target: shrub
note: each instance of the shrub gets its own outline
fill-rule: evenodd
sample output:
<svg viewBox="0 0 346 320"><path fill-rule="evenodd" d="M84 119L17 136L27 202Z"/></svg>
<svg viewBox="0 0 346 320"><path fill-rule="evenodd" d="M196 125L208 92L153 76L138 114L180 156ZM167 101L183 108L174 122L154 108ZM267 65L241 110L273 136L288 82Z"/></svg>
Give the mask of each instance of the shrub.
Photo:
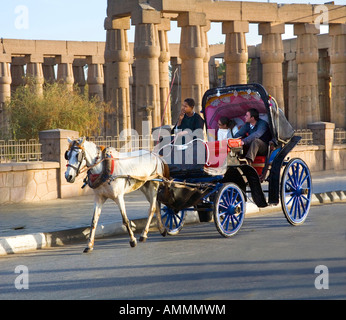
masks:
<svg viewBox="0 0 346 320"><path fill-rule="evenodd" d="M83 95L77 86L71 91L68 90L65 85L57 83L48 84L44 84L43 94L37 94L35 90L35 79L27 79L27 85L18 88L11 97L11 101L6 106L11 133L14 139L24 139L37 138L40 131L60 128L78 131L80 135L96 135L101 134L104 123L104 113L109 106L95 98L89 99L87 87Z"/></svg>

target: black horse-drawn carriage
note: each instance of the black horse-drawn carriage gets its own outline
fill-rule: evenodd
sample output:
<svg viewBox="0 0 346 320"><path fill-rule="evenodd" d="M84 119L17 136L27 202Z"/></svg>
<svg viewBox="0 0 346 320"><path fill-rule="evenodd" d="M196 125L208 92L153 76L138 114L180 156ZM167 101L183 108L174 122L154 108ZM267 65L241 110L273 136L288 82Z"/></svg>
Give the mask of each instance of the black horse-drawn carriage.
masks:
<svg viewBox="0 0 346 320"><path fill-rule="evenodd" d="M202 107L207 133L207 141L192 136L191 140L181 144L177 141L165 143L161 141L160 153L169 165L171 180L162 181L158 195L161 206L162 219L168 233L172 235L177 234L183 227L187 211L197 210L201 221L210 221L212 217L220 234L225 237L230 237L236 234L241 227L245 217L246 203L249 196L259 208L276 205L281 201L282 210L289 223L293 225L299 225L304 222L310 209L312 190L311 174L305 162L299 158L287 159L287 155L297 144L302 137L294 135L294 131L275 101L260 84L245 84L210 89L204 94ZM249 108L256 108L259 112L261 118L268 122L272 137L268 150L267 156L257 156L252 165L248 165L243 156L243 150L240 139L228 139L216 142L218 123L220 117L225 116L240 123L244 120L244 116Z"/></svg>

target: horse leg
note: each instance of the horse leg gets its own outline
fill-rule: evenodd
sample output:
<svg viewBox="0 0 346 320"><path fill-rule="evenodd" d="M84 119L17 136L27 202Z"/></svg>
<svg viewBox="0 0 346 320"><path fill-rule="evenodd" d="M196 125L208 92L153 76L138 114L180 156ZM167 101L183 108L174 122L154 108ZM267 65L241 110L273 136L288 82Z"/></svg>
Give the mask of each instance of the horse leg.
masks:
<svg viewBox="0 0 346 320"><path fill-rule="evenodd" d="M167 231L165 227L164 227L162 222L161 211L160 204L157 200L156 203L156 213L157 223L160 234L164 237L167 235Z"/></svg>
<svg viewBox="0 0 346 320"><path fill-rule="evenodd" d="M131 228L131 224L127 216L125 206L124 195L122 194L120 195L118 195L117 200L116 200L120 210L122 216L123 224L126 228L129 234L130 240L130 245L131 247L135 247L137 245L137 241Z"/></svg>
<svg viewBox="0 0 346 320"><path fill-rule="evenodd" d="M150 206L148 216L147 223L140 237L139 241L144 242L148 239L147 238L151 222L154 215L155 210L156 211L158 226L160 232L164 237L166 234L166 230L163 226L161 219L160 208L157 201L157 191L159 184L153 182L149 182L143 186L141 190L142 190L150 204Z"/></svg>
<svg viewBox="0 0 346 320"><path fill-rule="evenodd" d="M94 212L90 229L89 239L88 242L88 246L84 249L83 253L88 253L92 251L94 246L94 241L96 230L96 229L103 205L106 200L106 198L102 197L98 197L95 199L94 208Z"/></svg>

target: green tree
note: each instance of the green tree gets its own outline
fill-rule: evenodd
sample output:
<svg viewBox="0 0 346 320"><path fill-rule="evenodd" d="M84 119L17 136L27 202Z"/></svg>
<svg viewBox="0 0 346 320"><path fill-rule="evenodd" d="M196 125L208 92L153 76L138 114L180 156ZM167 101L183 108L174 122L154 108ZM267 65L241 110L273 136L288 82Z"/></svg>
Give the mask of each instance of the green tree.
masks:
<svg viewBox="0 0 346 320"><path fill-rule="evenodd" d="M109 106L95 98L89 100L87 87L83 95L76 86L73 91L69 91L63 84L56 83L44 85L43 95L38 95L33 88L35 87L35 79L27 79L27 85L18 88L11 97L11 101L5 106L9 118L9 122L11 136L15 139L24 139L37 138L40 131L60 128L79 131L80 135L96 135L101 133L104 125L104 112L107 112Z"/></svg>

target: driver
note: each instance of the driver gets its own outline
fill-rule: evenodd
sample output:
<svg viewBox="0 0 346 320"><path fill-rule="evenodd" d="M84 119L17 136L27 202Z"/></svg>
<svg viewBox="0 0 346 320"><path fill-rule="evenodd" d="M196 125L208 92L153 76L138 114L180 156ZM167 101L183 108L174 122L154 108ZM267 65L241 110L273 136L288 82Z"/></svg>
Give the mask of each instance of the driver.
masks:
<svg viewBox="0 0 346 320"><path fill-rule="evenodd" d="M203 138L204 121L201 116L194 111L195 101L191 98L186 98L183 103L180 114L178 120L176 124L172 130L172 133L175 133L177 137L186 135L191 133L195 133L195 130L200 129L202 136L199 138Z"/></svg>

